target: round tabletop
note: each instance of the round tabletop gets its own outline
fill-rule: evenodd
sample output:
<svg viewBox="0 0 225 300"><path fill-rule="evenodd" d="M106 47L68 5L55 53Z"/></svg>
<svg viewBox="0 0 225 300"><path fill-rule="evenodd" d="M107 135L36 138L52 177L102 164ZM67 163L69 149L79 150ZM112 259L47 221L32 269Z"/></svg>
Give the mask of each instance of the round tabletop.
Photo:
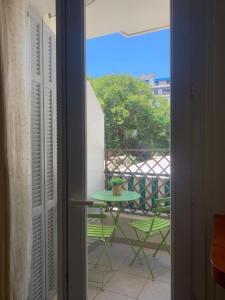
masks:
<svg viewBox="0 0 225 300"><path fill-rule="evenodd" d="M121 196L114 196L113 197L111 189L110 191L101 191L97 192L90 196L94 200L108 202L125 202L138 200L141 197L139 193L131 191L123 191Z"/></svg>

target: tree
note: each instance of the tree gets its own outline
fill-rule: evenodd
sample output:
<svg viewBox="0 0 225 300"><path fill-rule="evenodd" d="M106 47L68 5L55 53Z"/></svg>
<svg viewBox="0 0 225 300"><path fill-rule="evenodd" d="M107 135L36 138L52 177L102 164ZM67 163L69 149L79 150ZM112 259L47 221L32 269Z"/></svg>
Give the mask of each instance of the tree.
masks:
<svg viewBox="0 0 225 300"><path fill-rule="evenodd" d="M170 124L169 119L169 105L168 100L164 97L155 96L149 86L144 82L137 78L127 75L110 75L102 77L90 79L92 86L104 112L105 116L105 134L106 148L169 148L169 128Z"/></svg>

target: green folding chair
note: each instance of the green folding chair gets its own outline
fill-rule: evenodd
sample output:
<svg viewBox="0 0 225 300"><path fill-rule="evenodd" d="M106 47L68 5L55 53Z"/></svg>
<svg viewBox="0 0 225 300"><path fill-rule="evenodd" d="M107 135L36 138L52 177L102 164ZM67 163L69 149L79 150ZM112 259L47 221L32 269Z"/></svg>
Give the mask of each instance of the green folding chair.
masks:
<svg viewBox="0 0 225 300"><path fill-rule="evenodd" d="M98 240L100 242L101 246L101 250L99 254L95 263L88 263L94 265L95 270L99 267L103 267L103 272L102 279L100 283L101 285L101 289L103 290L105 282L105 274L109 271L105 269L113 270L112 265L108 251L108 248L115 229L115 225L105 225L105 220L107 216L103 213L103 209L107 208L106 207L106 204L102 202L93 202L93 203L90 207L94 208L98 208L100 209L100 213L88 213L88 217L90 220L91 218L94 223L89 223L88 226L87 233L89 242ZM105 256L108 262L108 264L102 264L101 262L104 257ZM100 220L100 225L99 222L97 224L97 220ZM100 282L95 282L98 283Z"/></svg>
<svg viewBox="0 0 225 300"><path fill-rule="evenodd" d="M162 213L166 213L169 217L170 215L170 208L171 210L170 203L170 197L163 197L165 198L160 198L156 200L156 207L155 207L151 210L158 216L162 214Z"/></svg>
<svg viewBox="0 0 225 300"><path fill-rule="evenodd" d="M130 264L131 266L138 257L140 261L141 259L140 254L142 253L143 255L152 279L153 280L155 279L152 268L144 249L145 242L152 236L161 235L161 242L153 254L154 258L163 244L164 245L169 254L170 250L166 242L166 238L167 238L170 232L170 221L167 219L158 217L160 214L166 212L168 213L170 210L170 206L167 204L170 203L170 198L166 198L162 198L157 200L157 204L154 210L156 216L147 218L144 220L136 221L129 224L133 229L139 242L139 247L134 256ZM144 234L144 238L140 236L140 233ZM166 230L165 235L163 232Z"/></svg>

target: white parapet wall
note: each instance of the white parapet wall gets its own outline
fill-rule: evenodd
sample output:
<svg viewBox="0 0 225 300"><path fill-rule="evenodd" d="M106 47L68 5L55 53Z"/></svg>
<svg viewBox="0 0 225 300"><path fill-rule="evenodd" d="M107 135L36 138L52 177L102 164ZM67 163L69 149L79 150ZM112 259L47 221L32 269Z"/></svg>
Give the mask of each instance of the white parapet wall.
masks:
<svg viewBox="0 0 225 300"><path fill-rule="evenodd" d="M97 191L104 189L104 150L105 146L104 139L104 115L99 103L96 97L90 82L87 81L87 142L87 198L90 199L91 194Z"/></svg>

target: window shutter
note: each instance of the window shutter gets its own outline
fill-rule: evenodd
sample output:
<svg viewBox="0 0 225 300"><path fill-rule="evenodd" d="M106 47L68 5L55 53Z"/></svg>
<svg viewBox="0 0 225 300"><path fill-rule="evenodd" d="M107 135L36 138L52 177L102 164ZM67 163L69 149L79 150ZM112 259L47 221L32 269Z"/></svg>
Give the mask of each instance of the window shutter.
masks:
<svg viewBox="0 0 225 300"><path fill-rule="evenodd" d="M56 254L57 244L56 242L57 234L56 230L57 226L56 218L57 210L57 186L56 179L57 181L56 148L56 75L56 41L54 35L44 23L43 25L43 41L44 81L44 102L45 146L45 197L46 241L46 291L47 295L46 299L52 299L52 297L56 292L56 286L57 280L56 276L57 268L57 252Z"/></svg>
<svg viewBox="0 0 225 300"><path fill-rule="evenodd" d="M45 293L45 242L44 238L45 234L45 227L44 220L45 216L44 211L44 159L43 155L44 151L43 144L43 84L42 57L42 21L30 14L30 18L31 60L31 109L32 113L31 118L32 142L32 233L33 237L32 252L32 272L30 286L30 293L29 298L33 300L43 300Z"/></svg>
<svg viewBox="0 0 225 300"><path fill-rule="evenodd" d="M55 36L39 18L33 14L29 14L30 34L31 74L31 107L32 113L31 117L32 139L31 143L32 145L32 233L33 237L32 250L32 268L29 295L29 300L51 300L56 293L57 273L57 240L56 222L57 188L56 139L56 43Z"/></svg>

